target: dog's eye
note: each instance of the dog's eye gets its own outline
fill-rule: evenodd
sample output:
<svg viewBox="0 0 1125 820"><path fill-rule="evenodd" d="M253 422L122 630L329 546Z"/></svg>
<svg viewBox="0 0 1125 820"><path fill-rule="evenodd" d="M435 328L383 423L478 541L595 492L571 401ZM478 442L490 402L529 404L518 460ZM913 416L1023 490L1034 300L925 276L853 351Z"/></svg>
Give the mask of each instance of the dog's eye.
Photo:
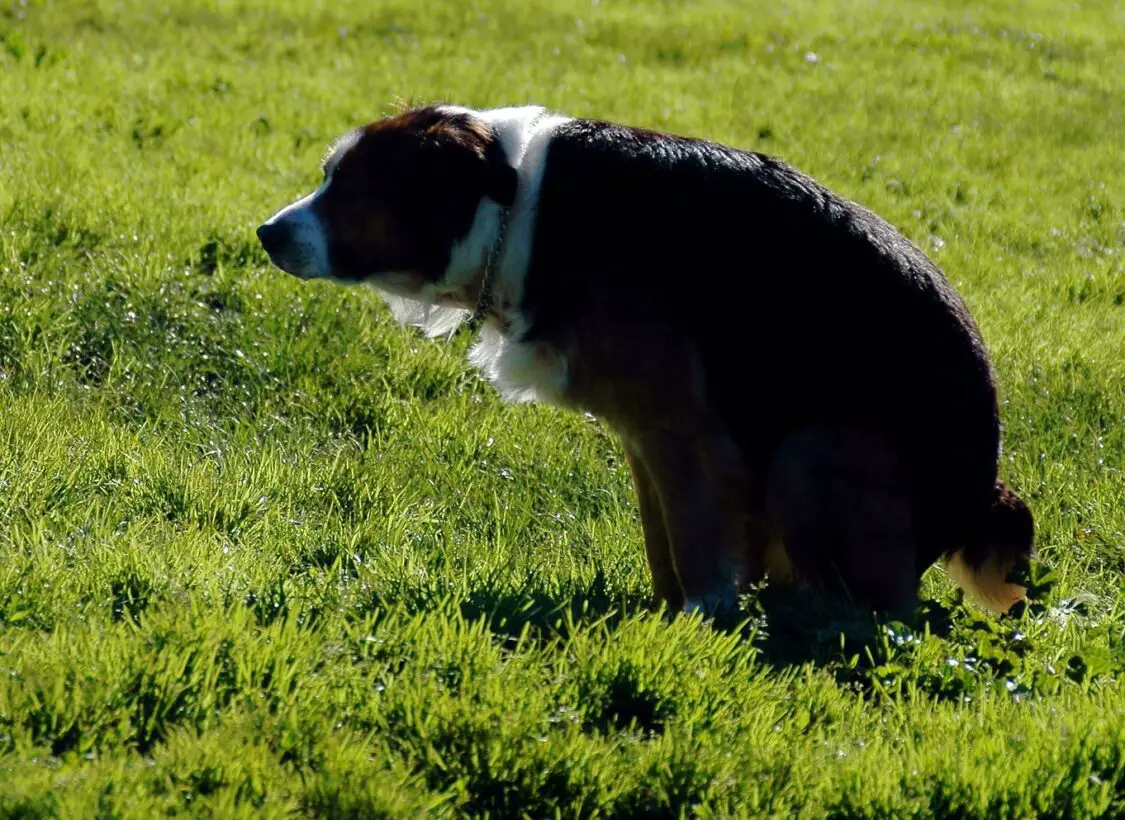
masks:
<svg viewBox="0 0 1125 820"><path fill-rule="evenodd" d="M369 187L364 179L353 174L345 174L333 173L331 177L330 188L334 197L358 200L366 198L369 193Z"/></svg>

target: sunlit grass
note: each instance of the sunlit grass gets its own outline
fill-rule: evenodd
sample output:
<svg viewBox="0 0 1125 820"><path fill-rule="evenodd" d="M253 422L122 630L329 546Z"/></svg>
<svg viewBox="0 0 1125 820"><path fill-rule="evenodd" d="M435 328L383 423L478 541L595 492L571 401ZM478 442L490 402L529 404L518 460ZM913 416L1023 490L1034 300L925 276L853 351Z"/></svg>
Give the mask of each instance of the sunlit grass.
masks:
<svg viewBox="0 0 1125 820"><path fill-rule="evenodd" d="M142 817L169 810L218 816L474 814L661 816L669 814L1088 816L1125 813L1125 610L1125 214L1121 148L1125 125L1125 17L1117 4L911 2L871 3L596 2L144 3L103 2L7 4L0 12L0 815ZM640 526L620 448L601 426L548 407L504 407L463 361L468 339L431 343L395 325L375 294L293 281L266 266L252 227L313 183L325 145L343 130L388 110L398 97L485 106L536 101L560 110L714 138L780 155L887 217L934 256L966 298L996 358L1006 431L1003 472L1035 510L1043 565L1036 602L1022 618L995 621L962 604L939 569L926 578L927 604L910 623L882 625L763 592L736 633L650 614Z"/></svg>

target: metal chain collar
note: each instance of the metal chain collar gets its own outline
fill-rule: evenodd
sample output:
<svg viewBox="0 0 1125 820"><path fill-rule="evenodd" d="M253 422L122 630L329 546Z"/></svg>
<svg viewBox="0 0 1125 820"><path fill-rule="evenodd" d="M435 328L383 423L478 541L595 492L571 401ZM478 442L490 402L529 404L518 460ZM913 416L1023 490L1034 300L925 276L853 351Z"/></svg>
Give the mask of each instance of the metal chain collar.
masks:
<svg viewBox="0 0 1125 820"><path fill-rule="evenodd" d="M492 306L492 294L498 274L498 262L511 215L517 204L514 200L512 205L502 209L496 238L491 246L487 257L482 279L481 288L475 309L468 322L468 326L471 332L475 333L486 318ZM542 109L528 122L527 129L534 135L534 128L547 113L546 109Z"/></svg>
<svg viewBox="0 0 1125 820"><path fill-rule="evenodd" d="M501 212L497 235L488 252L482 279L480 291L475 309L468 322L468 326L471 332L476 332L487 316L492 306L492 294L497 277L497 264L504 240L512 208L504 208Z"/></svg>

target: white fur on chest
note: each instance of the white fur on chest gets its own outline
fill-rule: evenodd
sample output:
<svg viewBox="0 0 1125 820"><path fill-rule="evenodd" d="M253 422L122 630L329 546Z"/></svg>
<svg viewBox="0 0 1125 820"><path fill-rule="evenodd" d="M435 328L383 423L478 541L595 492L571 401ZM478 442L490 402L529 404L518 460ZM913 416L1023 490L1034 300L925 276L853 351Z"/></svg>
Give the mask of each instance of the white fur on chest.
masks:
<svg viewBox="0 0 1125 820"><path fill-rule="evenodd" d="M536 401L562 406L566 405L566 391L568 384L568 367L565 355L546 343L518 341L516 336L503 334L491 325L486 325L469 355L469 361L478 368L500 393L504 400L517 403Z"/></svg>

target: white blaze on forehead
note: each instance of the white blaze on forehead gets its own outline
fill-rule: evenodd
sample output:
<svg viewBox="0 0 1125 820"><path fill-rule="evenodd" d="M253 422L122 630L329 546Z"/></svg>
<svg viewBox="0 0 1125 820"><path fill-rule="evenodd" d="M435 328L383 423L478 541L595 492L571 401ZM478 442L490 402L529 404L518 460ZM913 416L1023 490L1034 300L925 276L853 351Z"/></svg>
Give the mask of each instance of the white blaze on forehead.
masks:
<svg viewBox="0 0 1125 820"><path fill-rule="evenodd" d="M362 129L357 129L338 138L330 147L324 159L324 169L326 177L330 177L344 155L356 145L362 135Z"/></svg>

